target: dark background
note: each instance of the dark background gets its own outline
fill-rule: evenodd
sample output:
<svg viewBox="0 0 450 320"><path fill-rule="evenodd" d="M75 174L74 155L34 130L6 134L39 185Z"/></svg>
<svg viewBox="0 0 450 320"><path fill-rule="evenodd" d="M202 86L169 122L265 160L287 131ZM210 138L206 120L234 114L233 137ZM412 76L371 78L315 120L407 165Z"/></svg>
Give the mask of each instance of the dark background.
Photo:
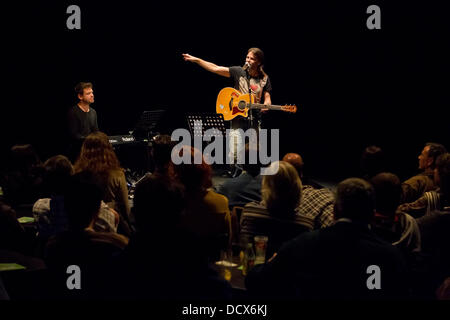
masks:
<svg viewBox="0 0 450 320"><path fill-rule="evenodd" d="M448 120L445 113L449 100L449 29L448 14L442 5L428 1L417 5L407 1L353 1L344 3L335 1L273 1L269 3L245 2L192 3L123 1L115 3L101 2L60 1L56 2L2 4L2 44L5 86L1 108L1 154L5 155L9 147L16 143L33 143L43 159L65 149L65 111L77 101L73 89L78 81L90 81L94 83L95 103L100 129L110 135L125 134L131 130L144 110L166 109L170 117L168 131L185 125L184 112L214 112L216 97L221 88L232 85L231 80L208 72L193 64L182 61L181 54L186 52L223 66L243 65L248 47L260 47L266 54L265 70L270 75L273 87L272 100L274 104L296 104L300 110L294 115L273 111L266 116L266 127L281 129L281 154L292 151L302 154L311 175L336 180L358 174L358 162L362 149L371 143L381 146L389 156L392 170L404 178L415 173L418 155L426 141L438 141L450 147ZM67 30L66 25L66 7L75 3L81 7L81 30ZM381 30L366 29L367 8L372 3L381 7Z"/></svg>

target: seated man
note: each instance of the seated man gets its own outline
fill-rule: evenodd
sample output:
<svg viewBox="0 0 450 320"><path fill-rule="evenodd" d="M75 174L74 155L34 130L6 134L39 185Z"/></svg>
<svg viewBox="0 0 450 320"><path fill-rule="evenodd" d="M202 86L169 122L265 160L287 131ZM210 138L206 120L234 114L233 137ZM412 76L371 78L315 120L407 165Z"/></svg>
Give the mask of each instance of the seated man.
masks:
<svg viewBox="0 0 450 320"><path fill-rule="evenodd" d="M399 178L395 175L391 173L379 173L370 180L375 190L376 198L376 211L371 224L373 232L386 241L400 248L407 259L413 258L415 253L421 252L421 240L419 228L415 219L408 214L397 210L398 205L401 197L401 184Z"/></svg>
<svg viewBox="0 0 450 320"><path fill-rule="evenodd" d="M283 161L289 162L291 164L295 167L303 183L302 196L302 200L297 209L297 214L300 216L306 217L314 221L314 229L323 228L332 225L334 221L333 213L334 203L334 195L332 191L319 185L314 184L304 177L303 172L304 163L302 158L299 154L293 153L288 153L283 157Z"/></svg>
<svg viewBox="0 0 450 320"><path fill-rule="evenodd" d="M405 284L404 274L406 269L405 263L398 249L382 240L372 233L369 228L369 223L373 217L375 206L375 195L372 186L367 182L358 178L351 178L343 181L338 185L336 202L334 212L336 221L333 226L303 234L285 244L271 260L264 265L259 265L251 269L246 279L246 285L250 293L272 298L335 299L379 299L400 298L404 296L407 291Z"/></svg>
<svg viewBox="0 0 450 320"><path fill-rule="evenodd" d="M128 242L128 238L120 234L108 232L95 232L93 227L100 210L103 193L101 187L96 184L93 176L88 172L84 172L73 175L70 180L67 192L64 198L64 204L68 217L68 231L59 234L50 238L46 246L44 260L55 277L57 293L71 297L80 294L83 298L92 297L100 297L103 286L100 282L104 281L103 275L105 269L109 268L110 259L124 249ZM82 290L70 292L66 287L67 269L71 265L79 266L83 274L81 281Z"/></svg>
<svg viewBox="0 0 450 320"><path fill-rule="evenodd" d="M78 100L76 105L72 106L67 113L67 125L69 137L69 157L72 162L76 160L80 151L84 139L91 133L99 130L97 120L97 112L91 105L94 101L93 85L89 82L79 82L74 89Z"/></svg>
<svg viewBox="0 0 450 320"><path fill-rule="evenodd" d="M445 191L446 187L446 181L450 164L450 153L444 153L437 158L434 173L434 181L437 187L435 190L425 192L420 198L413 202L409 203L405 203L399 206L399 210L408 213L415 218L418 219L431 214L435 211L440 211L449 206L450 201L450 197L449 193Z"/></svg>
<svg viewBox="0 0 450 320"><path fill-rule="evenodd" d="M450 154L446 153L438 157L436 164L435 177L440 188L435 194L434 204L429 204L429 209L425 215L417 219L422 239L422 250L426 258L425 261L427 267L426 278L424 282L428 287L429 295L433 294L437 287L445 278L450 277L450 217Z"/></svg>
<svg viewBox="0 0 450 320"><path fill-rule="evenodd" d="M261 201L261 187L262 177L260 174L260 170L261 166L258 164L249 164L249 145L247 144L245 149L246 153L246 162L243 166L243 172L238 176L228 180L221 185L217 187L217 193L221 194L227 197L229 202L229 206L231 209L235 206L244 206L250 202L257 202Z"/></svg>
<svg viewBox="0 0 450 320"><path fill-rule="evenodd" d="M442 145L437 143L426 143L421 153L418 158L419 160L419 169L423 171L417 175L410 178L402 183L402 203L408 203L416 201L419 198L427 191L435 190L436 186L433 177L433 171L435 167L435 163L438 156L446 152L446 148Z"/></svg>

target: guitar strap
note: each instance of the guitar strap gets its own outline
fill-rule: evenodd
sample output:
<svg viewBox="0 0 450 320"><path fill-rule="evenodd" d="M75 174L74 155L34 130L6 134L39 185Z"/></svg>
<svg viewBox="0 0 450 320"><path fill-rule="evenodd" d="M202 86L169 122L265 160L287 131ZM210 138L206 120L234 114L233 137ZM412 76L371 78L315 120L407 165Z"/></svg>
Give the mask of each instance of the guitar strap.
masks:
<svg viewBox="0 0 450 320"><path fill-rule="evenodd" d="M268 77L266 74L261 80L259 84L259 85L261 89L257 97L257 102L259 103L263 102L260 100L262 100L264 88L267 82L268 78Z"/></svg>
<svg viewBox="0 0 450 320"><path fill-rule="evenodd" d="M262 91L263 89L264 91L264 88L267 82L268 78L268 77L266 74L261 81L260 83Z"/></svg>

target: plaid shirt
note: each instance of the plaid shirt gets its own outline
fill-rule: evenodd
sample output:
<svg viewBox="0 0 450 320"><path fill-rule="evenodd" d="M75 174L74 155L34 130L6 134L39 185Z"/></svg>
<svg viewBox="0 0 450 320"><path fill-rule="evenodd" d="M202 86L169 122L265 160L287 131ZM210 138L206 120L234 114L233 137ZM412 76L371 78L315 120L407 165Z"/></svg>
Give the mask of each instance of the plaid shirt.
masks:
<svg viewBox="0 0 450 320"><path fill-rule="evenodd" d="M64 209L64 198L61 196L56 196L52 198L45 198L37 200L33 206L33 215L37 222L39 233L42 236L47 237L66 231L68 228L68 221L67 214ZM117 232L117 226L115 222L115 216L106 204L102 200L99 214L94 225L94 230L100 232Z"/></svg>
<svg viewBox="0 0 450 320"><path fill-rule="evenodd" d="M37 200L34 204L32 209L33 215L37 223L39 235L43 237L49 237L62 232L66 231L68 228L68 219L64 209L64 198L61 196L56 196L52 198L45 198Z"/></svg>
<svg viewBox="0 0 450 320"><path fill-rule="evenodd" d="M309 185L304 185L302 191L302 198L299 206L296 211L298 215L308 217L314 221L314 229L324 228L333 224L334 222L334 195L332 191L326 188L316 189Z"/></svg>

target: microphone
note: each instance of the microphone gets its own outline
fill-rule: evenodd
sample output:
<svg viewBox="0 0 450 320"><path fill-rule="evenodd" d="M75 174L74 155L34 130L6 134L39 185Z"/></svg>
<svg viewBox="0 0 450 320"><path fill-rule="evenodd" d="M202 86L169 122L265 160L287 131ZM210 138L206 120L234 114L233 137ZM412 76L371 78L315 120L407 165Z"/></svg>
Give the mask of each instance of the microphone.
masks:
<svg viewBox="0 0 450 320"><path fill-rule="evenodd" d="M250 67L250 65L247 61L243 67L243 68L246 72Z"/></svg>

